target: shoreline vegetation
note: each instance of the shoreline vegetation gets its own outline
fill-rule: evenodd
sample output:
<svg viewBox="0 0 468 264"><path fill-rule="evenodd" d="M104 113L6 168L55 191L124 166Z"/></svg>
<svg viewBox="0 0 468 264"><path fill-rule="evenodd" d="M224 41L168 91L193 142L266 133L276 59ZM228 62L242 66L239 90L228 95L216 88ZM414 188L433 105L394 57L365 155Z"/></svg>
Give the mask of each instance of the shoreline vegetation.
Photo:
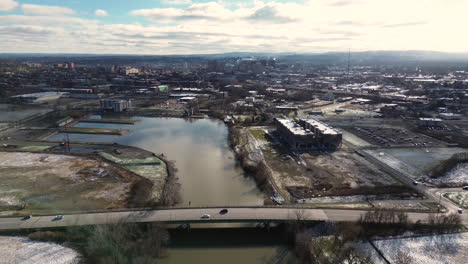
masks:
<svg viewBox="0 0 468 264"><path fill-rule="evenodd" d="M233 149L236 159L246 174L254 178L257 186L264 194L270 195L275 192L273 186L271 182L271 177L269 169L264 160L262 161L257 161L250 157L249 152L246 148L248 147L248 136L245 132L238 128L234 126L229 126L228 140L229 146ZM266 199L264 203L271 203L270 199Z"/></svg>

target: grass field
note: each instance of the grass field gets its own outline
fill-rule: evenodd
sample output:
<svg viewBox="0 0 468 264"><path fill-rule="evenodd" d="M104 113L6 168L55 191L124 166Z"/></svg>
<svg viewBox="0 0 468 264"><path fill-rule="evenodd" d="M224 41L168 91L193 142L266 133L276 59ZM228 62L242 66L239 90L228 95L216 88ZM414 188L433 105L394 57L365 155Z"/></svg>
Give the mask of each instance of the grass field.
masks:
<svg viewBox="0 0 468 264"><path fill-rule="evenodd" d="M28 146L24 146L19 148L20 150L31 151L41 151L51 148L51 146L43 146L35 145L32 145Z"/></svg>
<svg viewBox="0 0 468 264"><path fill-rule="evenodd" d="M104 123L121 124L135 124L141 122L141 120L129 119L81 119L80 122L95 123Z"/></svg>
<svg viewBox="0 0 468 264"><path fill-rule="evenodd" d="M149 157L142 159L119 158L108 153L102 152L98 154L106 159L116 163L138 175L139 175L152 181L154 185L152 193L152 198L157 200L160 198L162 190L167 174L166 164L161 160L156 157Z"/></svg>
<svg viewBox="0 0 468 264"><path fill-rule="evenodd" d="M261 129L251 129L249 130L252 135L258 140L263 141L268 141L267 134L266 135L265 130Z"/></svg>
<svg viewBox="0 0 468 264"><path fill-rule="evenodd" d="M451 192L443 194L444 197L450 200L455 203L461 207L465 209L468 209L468 192Z"/></svg>
<svg viewBox="0 0 468 264"><path fill-rule="evenodd" d="M71 133L90 134L100 134L117 135L121 135L125 134L129 132L128 130L111 129L105 128L90 128L72 127L68 127L66 128L62 128L58 130L62 133Z"/></svg>

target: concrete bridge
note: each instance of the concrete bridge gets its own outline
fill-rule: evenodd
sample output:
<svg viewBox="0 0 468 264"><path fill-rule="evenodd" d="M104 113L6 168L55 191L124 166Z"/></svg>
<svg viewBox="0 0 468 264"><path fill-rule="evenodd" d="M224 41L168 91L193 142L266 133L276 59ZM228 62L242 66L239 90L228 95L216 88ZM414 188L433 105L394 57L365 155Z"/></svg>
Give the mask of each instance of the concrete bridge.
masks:
<svg viewBox="0 0 468 264"><path fill-rule="evenodd" d="M24 220L20 217L8 217L0 218L0 230L12 230L42 228L48 228L85 225L107 224L123 222L157 222L173 224L192 223L257 222L279 222L299 220L304 221L329 221L333 222L346 221L357 221L366 211L359 210L333 209L313 209L299 208L277 207L239 207L233 208L213 207L211 208L179 208L157 209L135 211L105 212L74 214L64 215L63 219L59 220L54 220L54 216L34 216L30 219ZM408 213L409 220L415 222L419 220L423 221L427 220L428 213ZM228 209L227 213L223 214L219 213L223 209ZM201 218L205 214L209 214L210 218ZM467 219L463 217L463 223L468 224Z"/></svg>

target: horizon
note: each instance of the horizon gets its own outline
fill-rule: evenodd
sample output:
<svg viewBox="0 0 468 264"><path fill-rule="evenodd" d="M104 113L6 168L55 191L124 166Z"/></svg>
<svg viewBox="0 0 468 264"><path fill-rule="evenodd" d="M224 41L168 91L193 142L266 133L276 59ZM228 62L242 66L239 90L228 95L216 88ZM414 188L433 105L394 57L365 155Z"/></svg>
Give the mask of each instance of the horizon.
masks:
<svg viewBox="0 0 468 264"><path fill-rule="evenodd" d="M468 55L468 51L466 52L449 52L433 50L366 50L362 51L334 51L312 52L280 52L258 52L242 51L228 52L210 53L206 53L168 54L143 54L121 53L79 53L71 52L67 53L53 52L0 52L0 55L84 55L107 56L203 56L224 55L235 54L258 55L276 55L280 56L299 55L305 55L303 56L312 55L337 54L346 54L381 53L429 53L447 55Z"/></svg>
<svg viewBox="0 0 468 264"><path fill-rule="evenodd" d="M463 12L468 9L468 3L455 0L416 0L409 3L403 0L296 0L258 1L254 0L236 1L231 0L215 1L191 0L134 1L130 4L124 1L81 1L65 2L54 0L0 0L0 31L2 35L0 46L1 53L87 54L138 55L206 55L230 53L295 53L302 54L336 52L347 52L350 48L353 52L386 51L433 51L453 53L468 53L461 35L457 29L468 26L468 19L464 18ZM425 6L424 12L420 12L421 6Z"/></svg>

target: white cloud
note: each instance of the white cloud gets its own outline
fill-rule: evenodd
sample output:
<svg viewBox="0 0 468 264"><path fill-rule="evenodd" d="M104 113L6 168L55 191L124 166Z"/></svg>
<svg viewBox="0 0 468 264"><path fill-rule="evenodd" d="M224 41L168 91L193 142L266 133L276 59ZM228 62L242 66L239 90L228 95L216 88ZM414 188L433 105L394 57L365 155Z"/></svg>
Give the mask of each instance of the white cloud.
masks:
<svg viewBox="0 0 468 264"><path fill-rule="evenodd" d="M468 7L468 1L454 1L449 5L443 0L343 0L332 1L326 0L311 0L301 4L293 3L265 2L255 0L244 4L234 5L220 1L216 2L195 3L180 7L144 9L130 11L130 18L141 17L149 21L149 25L131 24L104 24L96 20L89 20L57 12L39 15L0 15L0 25L9 25L0 29L0 39L6 39L10 41L0 41L0 50L8 52L69 52L170 54L211 53L238 51L281 52L347 51L350 46L353 51L366 50L420 50L467 51L468 36L460 33L460 29L468 28L468 19L464 14ZM43 45L36 45L34 38L42 35L39 39Z"/></svg>
<svg viewBox="0 0 468 264"><path fill-rule="evenodd" d="M37 16L15 15L6 15L4 16L0 16L0 24L5 24L28 25L65 25L76 24L80 25L91 24L95 24L98 22L93 20L88 20L75 17L53 16Z"/></svg>
<svg viewBox="0 0 468 264"><path fill-rule="evenodd" d="M192 3L192 1L190 0L161 0L161 4L168 5L187 5Z"/></svg>
<svg viewBox="0 0 468 264"><path fill-rule="evenodd" d="M18 6L18 2L11 0L0 0L0 11L10 11L14 9Z"/></svg>
<svg viewBox="0 0 468 264"><path fill-rule="evenodd" d="M107 11L101 9L97 9L96 11L95 9L95 15L100 16L108 16L108 15Z"/></svg>
<svg viewBox="0 0 468 264"><path fill-rule="evenodd" d="M63 7L55 6L39 5L27 4L23 4L22 3L21 8L25 14L46 15L72 15L76 13L71 9Z"/></svg>

